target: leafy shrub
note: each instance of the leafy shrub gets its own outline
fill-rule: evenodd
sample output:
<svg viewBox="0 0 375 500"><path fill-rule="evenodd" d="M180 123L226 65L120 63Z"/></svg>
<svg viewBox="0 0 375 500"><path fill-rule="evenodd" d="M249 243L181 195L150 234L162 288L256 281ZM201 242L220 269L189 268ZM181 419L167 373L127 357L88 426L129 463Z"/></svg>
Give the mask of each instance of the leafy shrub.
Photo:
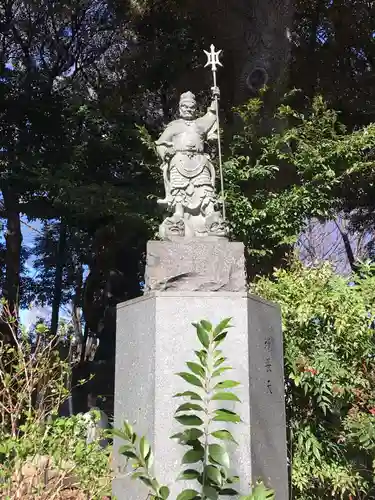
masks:
<svg viewBox="0 0 375 500"><path fill-rule="evenodd" d="M38 494L42 497L48 498L48 492L52 487L54 491L63 490L66 486L85 492L90 499L99 499L110 492L112 477L109 458L110 450L103 450L98 442L86 444L86 424L80 416L73 416L68 418L55 418L44 426L31 420L20 426L20 433L16 436L0 433L1 486L0 490L5 494L11 495L14 491L22 489L28 494Z"/></svg>
<svg viewBox="0 0 375 500"><path fill-rule="evenodd" d="M285 344L285 369L287 389L287 408L294 498L304 500L320 498L372 498L374 494L375 422L375 354L374 331L375 305L375 284L374 269L368 266L355 275L346 278L335 275L329 265L313 268L306 268L296 262L290 270L277 270L272 279L262 278L253 288L256 293L281 305Z"/></svg>
<svg viewBox="0 0 375 500"><path fill-rule="evenodd" d="M235 442L231 433L227 429L212 430L212 422L222 422L241 423L240 415L225 408L225 402L240 402L239 398L231 389L237 387L239 383L230 379L222 380L221 376L232 368L226 364L227 359L219 347L226 337L230 326L230 319L225 319L215 327L205 319L194 325L202 348L195 352L196 358L194 362L186 362L189 371L177 373L194 389L175 395L188 401L177 407L175 419L185 427L183 431L171 437L190 449L183 455L182 464L189 466L178 476L178 480L193 480L195 484L199 484L199 489L185 489L177 496L177 500L217 500L220 495L236 496L235 484L240 478L229 475L230 459L225 447L221 443L226 441ZM154 500L167 500L170 496L169 487L160 484L152 474L153 454L150 446L145 437L138 437L129 423L125 422L122 430L113 430L114 434L126 443L119 448L119 453L125 456L131 463L133 470L131 474L133 479L141 480L150 490L150 498ZM241 500L273 500L274 492L266 488L261 483L256 485L252 493Z"/></svg>
<svg viewBox="0 0 375 500"><path fill-rule="evenodd" d="M31 338L28 331L18 327L12 318L9 322L9 331L11 335L11 341L0 340L0 423L1 429L5 429L13 436L17 436L19 432L19 427L25 419L32 417L34 421L43 422L50 415L56 412L63 403L69 396L69 391L67 387L67 382L71 374L71 366L68 360L63 358L60 353L61 344L59 337L50 337L48 330L44 324L37 325Z"/></svg>
<svg viewBox="0 0 375 500"><path fill-rule="evenodd" d="M58 498L59 493L67 487L75 489L77 498L81 494L82 498L102 498L110 489L111 475L109 459L110 450L103 451L98 442L86 444L86 423L82 417L57 418L59 408L69 396L68 384L71 374L72 364L62 354L62 338L51 336L44 324L38 324L33 334L19 327L10 315L9 318L10 341L0 339L0 498L24 498L43 499Z"/></svg>
<svg viewBox="0 0 375 500"><path fill-rule="evenodd" d="M224 164L224 170L228 216L234 236L245 243L250 257L249 265L263 275L275 265L279 266L286 250L295 244L308 219L314 218L333 219L340 210L358 206L358 193L372 206L371 202L363 192L363 186L373 182L373 161L371 153L375 145L375 125L371 124L366 127L353 131L347 130L340 120L339 112L329 108L320 95L309 102L298 93L294 91L285 97L284 101L278 108L273 121L274 129L261 136L265 128L262 124L262 109L268 96L262 96L252 99L236 111L242 119L243 127L231 142L230 152ZM292 105L297 103L302 112Z"/></svg>

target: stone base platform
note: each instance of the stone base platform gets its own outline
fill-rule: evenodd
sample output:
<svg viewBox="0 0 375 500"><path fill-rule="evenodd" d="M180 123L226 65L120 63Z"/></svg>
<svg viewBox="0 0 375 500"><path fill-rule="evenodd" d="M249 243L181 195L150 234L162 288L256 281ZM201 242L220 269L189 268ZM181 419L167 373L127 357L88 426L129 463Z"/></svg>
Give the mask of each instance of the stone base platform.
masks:
<svg viewBox="0 0 375 500"><path fill-rule="evenodd" d="M156 291L213 291L246 292L244 251L243 243L229 242L224 239L209 240L205 239L194 239L188 240L180 239L180 241L149 241L147 247L147 266L145 278L145 292Z"/></svg>
<svg viewBox="0 0 375 500"><path fill-rule="evenodd" d="M240 424L224 424L233 434L239 446L228 444L233 470L241 479L239 486L241 494L249 493L251 482L261 478L276 491L276 500L288 500L288 491L282 337L279 307L253 296L249 296L243 291L199 291L199 286L212 282L234 289L244 287L243 260L240 253L241 244L232 248L216 245L213 257L208 247L193 246L191 253L179 256L177 244L150 242L148 249L149 254L148 285L151 291L141 298L118 305L115 392L115 426L121 428L124 418L133 424L137 433L147 435L155 454L154 473L160 482L169 486L173 500L183 488L196 486L191 481L187 484L174 481L181 470L181 458L187 449L169 438L182 427L172 418L180 401L172 397L175 393L191 389L176 373L184 370L185 361L193 360L193 351L200 347L192 323L206 318L215 325L225 317L232 317L233 326L221 348L233 369L229 378L239 381L241 385L236 391L242 402L234 407L244 421ZM147 488L140 482L130 480L121 457L115 456L116 478L113 484L113 493L118 500L140 500L147 498ZM182 283L177 277L185 273L197 272L187 279L193 290L173 291L168 286L170 276L177 278L177 287ZM153 291L164 281L167 291ZM120 443L115 440L115 449Z"/></svg>

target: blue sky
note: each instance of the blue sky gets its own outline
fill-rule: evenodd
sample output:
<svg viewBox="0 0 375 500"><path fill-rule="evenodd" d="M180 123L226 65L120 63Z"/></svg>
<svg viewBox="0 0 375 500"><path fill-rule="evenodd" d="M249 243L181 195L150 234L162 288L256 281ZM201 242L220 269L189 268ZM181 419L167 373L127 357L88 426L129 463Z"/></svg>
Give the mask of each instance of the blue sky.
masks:
<svg viewBox="0 0 375 500"><path fill-rule="evenodd" d="M39 220L28 222L26 218L22 216L21 221L22 221L21 228L23 239L23 245L28 248L31 248L33 245L36 237L41 228L41 223ZM27 328L28 328L35 322L38 317L44 317L48 318L50 314L50 308L38 307L31 305L30 309L21 310L20 315L22 324ZM33 260L31 257L26 264L27 269L30 276L35 275L35 271L33 267Z"/></svg>

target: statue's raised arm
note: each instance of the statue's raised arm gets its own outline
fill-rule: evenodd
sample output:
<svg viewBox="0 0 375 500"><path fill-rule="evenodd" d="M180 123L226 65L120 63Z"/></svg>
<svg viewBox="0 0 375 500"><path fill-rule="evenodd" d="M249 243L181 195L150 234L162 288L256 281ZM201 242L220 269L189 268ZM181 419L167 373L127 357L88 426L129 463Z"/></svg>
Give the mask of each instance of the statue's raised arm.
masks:
<svg viewBox="0 0 375 500"><path fill-rule="evenodd" d="M206 114L196 120L198 125L206 135L206 139L209 140L217 139L217 134L216 136L217 128L217 107L215 99L215 96L219 98L220 96L220 92L218 87L214 87L210 90L212 90L212 101L210 105L207 110Z"/></svg>

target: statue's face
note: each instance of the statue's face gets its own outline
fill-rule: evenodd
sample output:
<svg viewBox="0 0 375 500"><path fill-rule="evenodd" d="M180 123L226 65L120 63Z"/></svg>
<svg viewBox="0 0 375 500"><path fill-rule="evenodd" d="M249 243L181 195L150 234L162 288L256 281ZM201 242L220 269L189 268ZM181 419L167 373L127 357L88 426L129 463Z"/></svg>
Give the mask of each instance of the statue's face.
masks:
<svg viewBox="0 0 375 500"><path fill-rule="evenodd" d="M194 101L183 101L180 105L179 109L180 113L180 116L184 119L189 120L194 119L196 111L196 105Z"/></svg>

